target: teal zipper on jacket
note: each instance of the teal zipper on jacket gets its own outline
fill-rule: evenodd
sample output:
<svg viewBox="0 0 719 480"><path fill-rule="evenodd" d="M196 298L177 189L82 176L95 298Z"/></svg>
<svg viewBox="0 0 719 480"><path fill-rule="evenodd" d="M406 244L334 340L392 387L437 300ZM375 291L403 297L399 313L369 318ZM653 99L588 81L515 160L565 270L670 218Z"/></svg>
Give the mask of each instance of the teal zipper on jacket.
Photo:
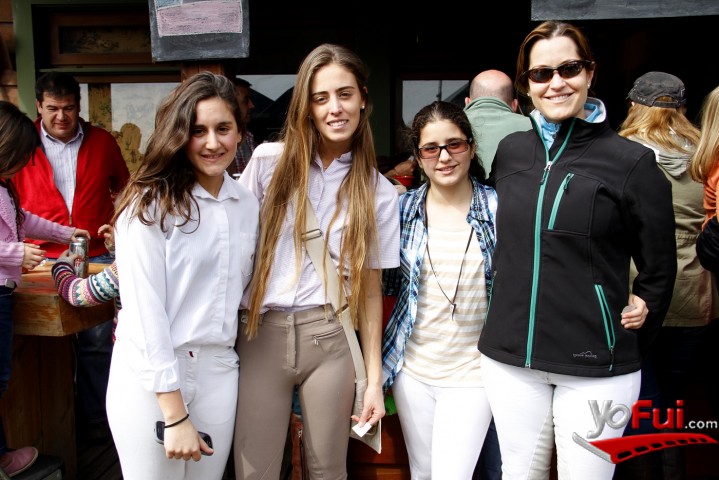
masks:
<svg viewBox="0 0 719 480"><path fill-rule="evenodd" d="M610 355L610 360L609 371L612 371L614 358L614 349L616 341L614 326L611 317L611 313L601 285L595 284L595 291L596 291L602 314L603 322L607 345Z"/></svg>
<svg viewBox="0 0 719 480"><path fill-rule="evenodd" d="M554 225L561 200L564 194L567 189L570 182L574 175L573 173L568 173L565 177L556 195L549 221L548 228L550 230L554 229Z"/></svg>
<svg viewBox="0 0 719 480"><path fill-rule="evenodd" d="M571 134L575 124L576 118L574 118L570 124L566 138L554 157L550 160L549 155L549 151L541 136L541 131L539 134L545 149L546 163L540 185L535 216L534 237L534 242L535 246L534 250L533 263L532 286L531 292L529 326L526 350L525 367L530 368L533 343L533 338L536 316L536 307L538 287L540 258L541 222L542 210L546 185L552 165L557 161L565 150L571 137Z"/></svg>

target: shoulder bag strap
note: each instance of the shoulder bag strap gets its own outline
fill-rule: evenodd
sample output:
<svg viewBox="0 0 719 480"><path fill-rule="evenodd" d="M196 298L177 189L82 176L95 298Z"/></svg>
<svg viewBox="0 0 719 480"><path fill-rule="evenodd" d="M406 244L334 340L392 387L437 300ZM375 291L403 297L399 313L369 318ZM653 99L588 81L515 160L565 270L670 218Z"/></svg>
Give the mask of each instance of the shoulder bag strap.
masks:
<svg viewBox="0 0 719 480"><path fill-rule="evenodd" d="M318 274L326 288L330 301L346 335L352 356L357 380L366 379L366 371L360 346L349 314L345 310L349 308L346 302L346 297L342 294L343 305L338 305L340 288L339 283L339 274L327 275L327 266L335 269L333 261L328 252L324 247L323 234L319 227L313 207L307 197L305 231L303 238L306 250Z"/></svg>

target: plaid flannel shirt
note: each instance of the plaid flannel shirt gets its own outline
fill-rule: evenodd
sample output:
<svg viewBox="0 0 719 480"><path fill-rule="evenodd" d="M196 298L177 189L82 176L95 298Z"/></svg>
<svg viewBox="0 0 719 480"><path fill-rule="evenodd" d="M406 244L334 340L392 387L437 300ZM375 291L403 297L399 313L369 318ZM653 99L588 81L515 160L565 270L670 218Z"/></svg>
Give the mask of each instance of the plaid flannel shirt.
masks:
<svg viewBox="0 0 719 480"><path fill-rule="evenodd" d="M427 241L425 203L428 186L427 182L417 189L408 191L400 197L400 267L383 271L383 287L385 295L397 295L397 300L384 333L382 351L383 367L383 387L385 391L391 386L402 367L406 343L412 332L417 310L420 272ZM495 228L495 218L497 206L497 195L493 188L481 184L472 177L473 196L467 221L475 231L484 259L487 290L491 293L492 259L496 241Z"/></svg>
<svg viewBox="0 0 719 480"><path fill-rule="evenodd" d="M228 166L227 171L231 176L242 173L247 165L251 157L253 152L257 145L253 135L251 132L247 131L242 141L238 146L236 154L232 163Z"/></svg>

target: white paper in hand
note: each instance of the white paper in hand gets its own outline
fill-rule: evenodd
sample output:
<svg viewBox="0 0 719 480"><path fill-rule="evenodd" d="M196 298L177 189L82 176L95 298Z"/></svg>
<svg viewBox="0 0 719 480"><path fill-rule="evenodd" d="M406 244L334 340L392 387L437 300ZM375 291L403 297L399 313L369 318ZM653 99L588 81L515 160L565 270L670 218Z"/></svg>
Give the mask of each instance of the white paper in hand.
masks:
<svg viewBox="0 0 719 480"><path fill-rule="evenodd" d="M353 431L359 436L361 437L365 435L372 427L372 426L373 425L368 422L361 427L357 423L356 425L352 427Z"/></svg>
<svg viewBox="0 0 719 480"><path fill-rule="evenodd" d="M624 307L621 313L627 313L632 311L636 309L637 307L635 306L637 305L631 304Z"/></svg>

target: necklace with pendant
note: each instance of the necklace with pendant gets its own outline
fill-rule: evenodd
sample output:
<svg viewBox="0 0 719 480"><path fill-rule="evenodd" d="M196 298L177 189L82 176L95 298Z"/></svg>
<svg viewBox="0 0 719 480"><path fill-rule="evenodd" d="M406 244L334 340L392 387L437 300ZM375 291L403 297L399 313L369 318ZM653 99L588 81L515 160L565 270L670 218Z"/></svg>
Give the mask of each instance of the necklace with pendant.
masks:
<svg viewBox="0 0 719 480"><path fill-rule="evenodd" d="M429 263L434 277L440 290L449 303L451 311L451 320L454 321L454 315L456 307L456 300L464 262L472 238L473 230L471 226L470 227L466 246L464 251L454 292L451 300L442 287L437 277L431 258L429 244L429 229L427 225L425 225L427 232L427 239L426 250Z"/></svg>

